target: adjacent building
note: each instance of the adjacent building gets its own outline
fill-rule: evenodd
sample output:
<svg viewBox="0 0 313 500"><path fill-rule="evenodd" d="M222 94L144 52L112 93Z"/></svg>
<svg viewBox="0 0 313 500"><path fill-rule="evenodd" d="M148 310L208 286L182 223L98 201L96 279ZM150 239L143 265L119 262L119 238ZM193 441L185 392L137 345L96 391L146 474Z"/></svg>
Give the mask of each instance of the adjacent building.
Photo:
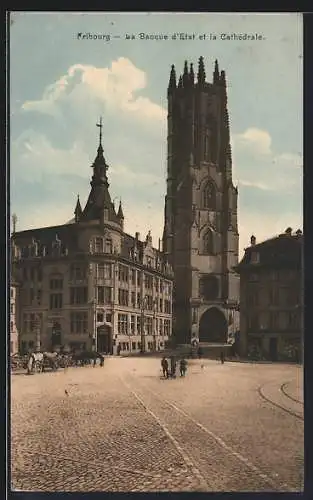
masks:
<svg viewBox="0 0 313 500"><path fill-rule="evenodd" d="M121 202L117 211L110 197L107 173L108 167L103 152L100 122L100 141L93 167L90 195L83 210L78 197L74 213L74 219L63 225L14 232L11 241L13 269L20 281L18 323L20 335L20 348L22 352L36 348L49 350L60 346L91 349L109 353L155 350L163 350L170 337L172 329L172 308L173 272L161 249L160 241L157 249L153 247L151 232L142 242L138 233L133 237L124 232L124 216Z"/></svg>
<svg viewBox="0 0 313 500"><path fill-rule="evenodd" d="M10 344L10 355L18 353L19 349L19 339L17 327L16 322L16 317L18 302L17 304L18 290L19 286L17 282L11 279L10 288L10 336L9 340Z"/></svg>
<svg viewBox="0 0 313 500"><path fill-rule="evenodd" d="M256 242L255 236L251 236L251 245L245 249L244 257L236 268L240 276L240 328L239 349L242 356L256 353L267 360L301 360L303 345L303 237L301 229L293 233L290 227L283 234L260 243Z"/></svg>
<svg viewBox="0 0 313 500"><path fill-rule="evenodd" d="M177 343L188 343L194 337L204 343L225 343L231 334L238 330L239 320L238 306L239 300L239 277L233 269L238 263L238 244L237 205L238 191L232 181L232 161L230 139L230 132L225 71L220 71L216 60L212 82L207 83L203 58L200 56L196 80L194 74L193 65L185 62L183 73L177 81L175 67L172 66L168 88L168 133L167 192L165 198L165 221L163 237L163 248L166 256L173 268L175 282L173 309L174 321L173 330Z"/></svg>

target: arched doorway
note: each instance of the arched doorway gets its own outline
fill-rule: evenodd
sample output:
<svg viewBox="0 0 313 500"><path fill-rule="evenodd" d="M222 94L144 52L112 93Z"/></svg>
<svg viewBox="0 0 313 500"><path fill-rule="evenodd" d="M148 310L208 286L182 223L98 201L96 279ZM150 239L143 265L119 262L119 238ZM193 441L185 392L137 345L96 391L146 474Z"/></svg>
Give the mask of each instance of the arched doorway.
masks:
<svg viewBox="0 0 313 500"><path fill-rule="evenodd" d="M199 338L200 342L208 342L225 343L227 342L228 326L227 321L223 313L216 307L212 307L205 311L201 317L200 321L199 330Z"/></svg>
<svg viewBox="0 0 313 500"><path fill-rule="evenodd" d="M101 353L112 354L113 352L112 337L111 330L112 330L110 326L106 325L102 325L98 327L97 332L97 351Z"/></svg>
<svg viewBox="0 0 313 500"><path fill-rule="evenodd" d="M62 338L62 334L61 325L58 321L54 321L53 323L51 336L51 340L52 348L60 347L61 346Z"/></svg>

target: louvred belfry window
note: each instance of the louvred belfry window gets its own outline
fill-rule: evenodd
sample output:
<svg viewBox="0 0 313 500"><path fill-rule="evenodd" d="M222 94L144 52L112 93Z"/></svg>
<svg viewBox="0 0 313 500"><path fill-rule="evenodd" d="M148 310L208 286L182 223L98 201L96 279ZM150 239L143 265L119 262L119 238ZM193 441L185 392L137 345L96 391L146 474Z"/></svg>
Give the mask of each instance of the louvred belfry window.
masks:
<svg viewBox="0 0 313 500"><path fill-rule="evenodd" d="M214 210L216 207L216 193L214 185L210 182L208 183L207 183L203 190L202 195L202 202L203 208Z"/></svg>

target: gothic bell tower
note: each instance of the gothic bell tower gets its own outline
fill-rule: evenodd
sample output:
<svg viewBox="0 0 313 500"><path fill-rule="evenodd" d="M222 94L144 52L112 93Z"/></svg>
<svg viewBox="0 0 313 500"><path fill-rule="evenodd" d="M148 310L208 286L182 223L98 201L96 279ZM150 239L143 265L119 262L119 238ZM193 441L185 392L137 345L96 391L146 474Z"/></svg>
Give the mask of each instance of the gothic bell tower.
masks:
<svg viewBox="0 0 313 500"><path fill-rule="evenodd" d="M163 237L163 249L174 271L173 331L178 343L189 343L194 336L204 343L216 342L221 343L227 342L229 335L237 330L239 293L239 279L233 269L238 262L237 189L232 183L232 165L225 71L220 71L216 60L212 83L207 83L203 58L200 56L196 82L192 64L185 63L183 73L177 81L174 64L171 69L168 90L168 131L167 192L165 198L165 219Z"/></svg>

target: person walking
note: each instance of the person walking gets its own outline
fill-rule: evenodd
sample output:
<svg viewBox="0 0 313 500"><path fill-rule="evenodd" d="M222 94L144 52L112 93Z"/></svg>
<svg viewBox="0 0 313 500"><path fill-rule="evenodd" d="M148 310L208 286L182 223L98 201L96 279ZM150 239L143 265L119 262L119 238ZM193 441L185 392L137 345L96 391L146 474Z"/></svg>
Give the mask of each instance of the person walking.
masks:
<svg viewBox="0 0 313 500"><path fill-rule="evenodd" d="M164 356L161 361L161 364L164 378L169 378L168 365L168 361Z"/></svg>
<svg viewBox="0 0 313 500"><path fill-rule="evenodd" d="M170 371L171 378L176 378L176 361L174 356L173 355L170 357L171 373Z"/></svg>
<svg viewBox="0 0 313 500"><path fill-rule="evenodd" d="M186 359L182 358L180 362L180 376L183 377L185 376L187 369L187 363Z"/></svg>
<svg viewBox="0 0 313 500"><path fill-rule="evenodd" d="M221 350L220 355L221 364L224 364L225 359L224 352L225 351Z"/></svg>

